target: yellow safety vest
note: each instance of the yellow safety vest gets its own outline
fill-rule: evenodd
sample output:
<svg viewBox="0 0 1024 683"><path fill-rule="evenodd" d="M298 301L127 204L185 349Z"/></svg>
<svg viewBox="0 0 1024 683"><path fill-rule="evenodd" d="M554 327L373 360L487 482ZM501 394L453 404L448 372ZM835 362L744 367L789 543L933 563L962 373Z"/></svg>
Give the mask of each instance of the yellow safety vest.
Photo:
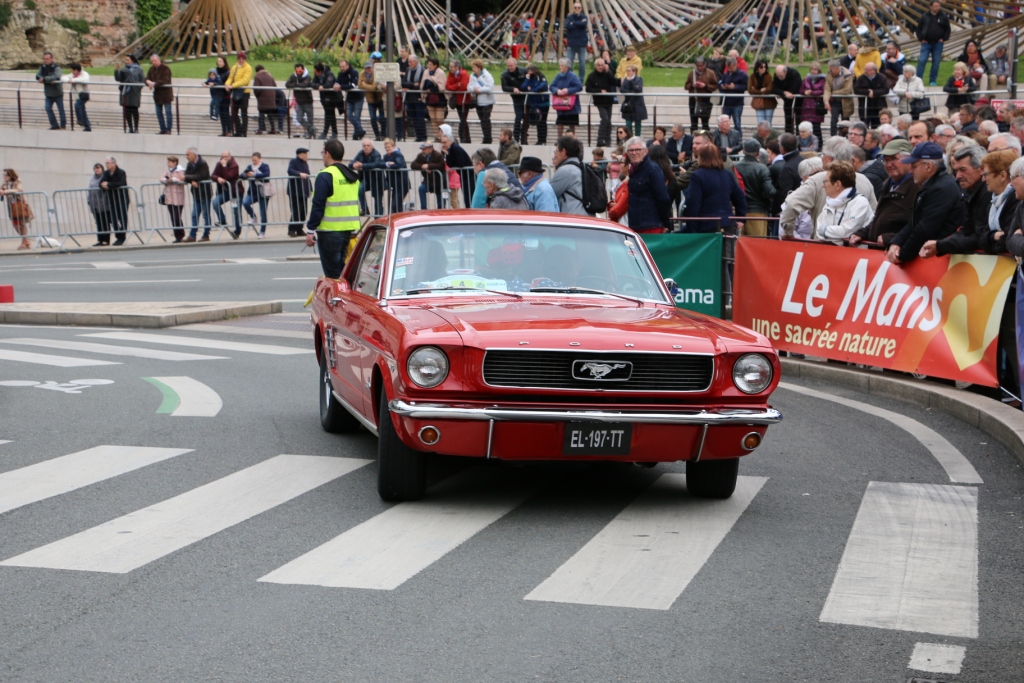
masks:
<svg viewBox="0 0 1024 683"><path fill-rule="evenodd" d="M327 199L322 220L316 230L327 231L355 231L361 228L358 197L359 187L359 182L349 182L334 164L323 169L320 173L326 173L332 176L333 186L332 195Z"/></svg>

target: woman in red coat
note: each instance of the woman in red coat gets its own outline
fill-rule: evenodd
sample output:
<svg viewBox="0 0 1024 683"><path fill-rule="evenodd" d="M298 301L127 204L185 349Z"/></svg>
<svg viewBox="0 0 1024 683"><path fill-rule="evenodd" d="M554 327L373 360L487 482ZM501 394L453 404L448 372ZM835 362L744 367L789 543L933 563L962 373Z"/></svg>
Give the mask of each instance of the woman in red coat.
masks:
<svg viewBox="0 0 1024 683"><path fill-rule="evenodd" d="M451 93L459 119L459 141L463 144L471 143L468 120L468 114L473 105L473 96L468 93L469 77L469 72L464 70L460 61L456 60L451 60L445 88L447 92Z"/></svg>

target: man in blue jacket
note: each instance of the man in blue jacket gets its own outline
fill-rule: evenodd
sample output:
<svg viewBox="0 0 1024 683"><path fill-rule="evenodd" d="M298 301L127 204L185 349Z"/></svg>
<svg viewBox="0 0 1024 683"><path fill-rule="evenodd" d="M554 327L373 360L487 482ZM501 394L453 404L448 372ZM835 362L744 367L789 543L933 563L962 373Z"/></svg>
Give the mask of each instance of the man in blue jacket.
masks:
<svg viewBox="0 0 1024 683"><path fill-rule="evenodd" d="M581 3L577 1L573 5L573 12L566 17L564 28L564 33L567 40L567 57L570 63L570 69L573 62L578 58L579 63L578 75L582 83L585 79L585 70L587 47L589 42L588 19L587 15L583 13Z"/></svg>
<svg viewBox="0 0 1024 683"><path fill-rule="evenodd" d="M558 201L550 184L544 176L544 168L541 160L536 157L523 157L520 162L519 171L519 178L526 193L526 198L531 209L535 211L558 213L559 209Z"/></svg>
<svg viewBox="0 0 1024 683"><path fill-rule="evenodd" d="M671 200L661 168L648 157L648 149L643 139L639 137L631 137L626 144L626 151L629 162L629 198L628 219L630 228L637 232L665 232L671 229Z"/></svg>

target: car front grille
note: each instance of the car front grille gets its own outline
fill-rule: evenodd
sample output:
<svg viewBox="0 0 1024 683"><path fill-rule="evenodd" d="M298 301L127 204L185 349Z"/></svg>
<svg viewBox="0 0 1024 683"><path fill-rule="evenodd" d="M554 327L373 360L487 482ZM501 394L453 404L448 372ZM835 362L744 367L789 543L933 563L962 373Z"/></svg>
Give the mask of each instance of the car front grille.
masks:
<svg viewBox="0 0 1024 683"><path fill-rule="evenodd" d="M573 351L512 350L488 350L485 355L483 367L484 382L490 386L505 387L593 391L698 392L710 388L714 370L713 357L708 355ZM602 379L593 376L603 372L607 373ZM592 371L583 367L587 364L597 369Z"/></svg>

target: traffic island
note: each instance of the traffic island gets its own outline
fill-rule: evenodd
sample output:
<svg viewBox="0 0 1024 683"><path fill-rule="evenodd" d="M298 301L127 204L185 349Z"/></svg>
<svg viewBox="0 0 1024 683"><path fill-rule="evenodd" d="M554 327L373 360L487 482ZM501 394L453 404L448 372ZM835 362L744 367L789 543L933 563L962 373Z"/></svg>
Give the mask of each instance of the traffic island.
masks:
<svg viewBox="0 0 1024 683"><path fill-rule="evenodd" d="M261 302L191 302L71 303L24 303L0 304L0 323L33 325L88 326L140 328L163 328L186 324L212 322L227 319L279 313L283 311L283 303L279 301Z"/></svg>

